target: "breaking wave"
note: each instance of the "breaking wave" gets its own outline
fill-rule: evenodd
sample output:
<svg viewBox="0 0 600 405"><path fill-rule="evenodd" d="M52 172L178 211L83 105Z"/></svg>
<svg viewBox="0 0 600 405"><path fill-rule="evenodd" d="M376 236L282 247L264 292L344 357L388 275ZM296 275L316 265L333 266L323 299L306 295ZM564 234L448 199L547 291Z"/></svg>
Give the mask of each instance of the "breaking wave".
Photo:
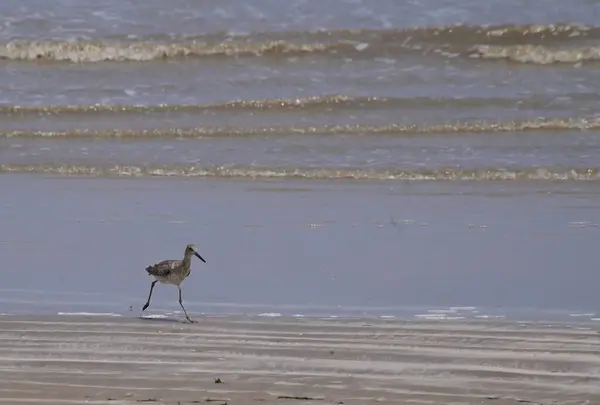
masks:
<svg viewBox="0 0 600 405"><path fill-rule="evenodd" d="M111 42L105 41L87 42L81 41L77 42L43 41L36 42L26 41L13 41L0 46L0 58L15 60L41 60L79 62L121 61L145 61L186 57L219 56L235 56L276 54L281 53L291 54L296 53L314 53L324 51L332 47L318 43L293 43L281 41L273 41L253 43L249 42L226 42L214 44L194 40L185 42L162 43L149 41L141 42Z"/></svg>
<svg viewBox="0 0 600 405"><path fill-rule="evenodd" d="M0 165L0 173L31 173L64 176L113 177L137 178L142 177L187 178L230 178L254 180L282 179L297 180L345 180L368 181L600 181L600 168L568 168L558 169L548 168L516 169L492 168L468 170L459 169L419 170L367 170L358 168L354 169L283 167L229 166L113 166L50 165Z"/></svg>
<svg viewBox="0 0 600 405"><path fill-rule="evenodd" d="M328 112L333 108L363 109L370 108L411 108L415 109L432 108L482 108L497 107L514 108L516 104L521 108L548 108L554 101L556 97L548 96L535 96L528 98L470 97L409 97L405 98L373 96L354 96L339 94L324 95L292 98L243 99L204 104L116 105L99 104L87 105L0 105L0 114L9 115L15 114L22 115L30 114L37 115L89 114L98 113L161 113L176 112L199 113L206 111L229 111L266 110L270 111L312 109ZM595 101L597 97L596 93L573 93L563 95L563 98L568 98L575 101Z"/></svg>
<svg viewBox="0 0 600 405"><path fill-rule="evenodd" d="M253 33L246 35L211 35L195 37L150 37L134 39L122 37L72 41L40 41L14 40L0 44L0 58L18 61L30 61L39 60L87 63L106 61L148 61L180 58L264 56L269 57L322 54L335 57L356 57L399 56L407 52L416 52L447 57L463 56L496 59L500 57L517 62L538 63L572 63L597 60L600 48L595 45L600 36L600 28L573 24L560 23L544 25L511 25L481 26L461 25L379 30L326 30L314 31Z"/></svg>
<svg viewBox="0 0 600 405"><path fill-rule="evenodd" d="M501 122L446 123L427 125L405 125L401 124L379 125L335 125L313 126L235 127L207 127L185 128L144 129L140 130L125 129L97 130L85 129L66 131L0 131L0 137L6 138L95 139L112 139L117 138L142 139L233 137L308 135L316 136L339 135L389 135L395 136L455 134L500 133L529 132L534 131L600 131L600 118L596 117L572 119L547 119Z"/></svg>
<svg viewBox="0 0 600 405"><path fill-rule="evenodd" d="M553 49L540 45L523 45L505 46L483 45L477 45L472 48L471 56L476 58L493 59L503 59L516 62L538 64L569 63L575 63L600 60L600 47L574 47L576 48Z"/></svg>
<svg viewBox="0 0 600 405"><path fill-rule="evenodd" d="M463 99L447 99L441 98L435 99L426 97L401 99L380 97L355 97L343 95L324 95L320 96L301 97L290 99L283 98L263 99L234 100L211 104L201 105L172 105L168 104L150 105L58 105L38 106L0 105L0 114L54 114L112 112L167 112L176 111L199 112L209 110L263 110L286 109L297 109L336 105L362 107L369 104L375 106L389 104L395 105L428 104L448 105L454 102L460 103ZM474 105L482 101L478 99L471 101L467 99L462 102ZM500 103L514 103L514 100L499 100Z"/></svg>

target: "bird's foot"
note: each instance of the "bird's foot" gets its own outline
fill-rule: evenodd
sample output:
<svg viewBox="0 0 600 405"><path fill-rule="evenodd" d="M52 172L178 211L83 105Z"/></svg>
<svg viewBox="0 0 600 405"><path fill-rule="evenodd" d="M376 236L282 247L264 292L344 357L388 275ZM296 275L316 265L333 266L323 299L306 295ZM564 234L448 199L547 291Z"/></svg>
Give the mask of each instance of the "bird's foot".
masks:
<svg viewBox="0 0 600 405"><path fill-rule="evenodd" d="M149 304L150 303L147 303L143 306L142 311L142 312L146 310L148 308Z"/></svg>
<svg viewBox="0 0 600 405"><path fill-rule="evenodd" d="M188 317L187 320L191 323L199 323L197 321L193 320Z"/></svg>

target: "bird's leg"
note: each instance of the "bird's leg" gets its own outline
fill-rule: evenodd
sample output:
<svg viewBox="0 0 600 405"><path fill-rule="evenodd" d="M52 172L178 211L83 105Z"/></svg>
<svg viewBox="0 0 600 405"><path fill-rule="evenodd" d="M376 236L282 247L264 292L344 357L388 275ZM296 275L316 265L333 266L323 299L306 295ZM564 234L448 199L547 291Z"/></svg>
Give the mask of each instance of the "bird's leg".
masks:
<svg viewBox="0 0 600 405"><path fill-rule="evenodd" d="M156 280L151 283L151 286L148 298L146 303L145 304L142 309L142 313L150 304L150 300L152 295L153 289L158 280Z"/></svg>
<svg viewBox="0 0 600 405"><path fill-rule="evenodd" d="M195 323L196 322L189 318L188 314L187 314L186 310L183 305L182 300L182 291L180 286L178 284L179 294L179 303L183 310L187 320L191 323Z"/></svg>

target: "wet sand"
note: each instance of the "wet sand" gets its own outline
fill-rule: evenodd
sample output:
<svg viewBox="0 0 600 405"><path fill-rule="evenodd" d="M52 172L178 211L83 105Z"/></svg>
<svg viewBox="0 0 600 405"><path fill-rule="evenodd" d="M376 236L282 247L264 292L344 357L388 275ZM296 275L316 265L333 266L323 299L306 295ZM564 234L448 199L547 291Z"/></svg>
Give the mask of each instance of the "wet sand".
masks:
<svg viewBox="0 0 600 405"><path fill-rule="evenodd" d="M141 403L174 404L208 403L219 404L296 404L307 403L330 404L484 404L505 405L521 403L548 404L573 404L596 403L600 402L600 336L594 323L561 324L521 323L502 321L407 321L393 320L237 317L197 317L198 324L183 323L174 318L151 318L87 316L0 316L0 402L14 404L137 404Z"/></svg>

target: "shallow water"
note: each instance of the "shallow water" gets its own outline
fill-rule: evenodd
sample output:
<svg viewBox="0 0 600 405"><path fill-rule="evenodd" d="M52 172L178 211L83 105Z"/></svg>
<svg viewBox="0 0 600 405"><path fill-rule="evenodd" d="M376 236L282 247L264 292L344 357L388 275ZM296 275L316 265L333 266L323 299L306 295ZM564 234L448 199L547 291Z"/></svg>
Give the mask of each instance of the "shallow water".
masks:
<svg viewBox="0 0 600 405"><path fill-rule="evenodd" d="M553 183L512 185L459 182L455 184L354 184L350 182L271 182L172 180L137 180L41 178L25 175L0 176L1 189L13 191L3 199L3 236L0 248L6 270L11 271L10 284L4 284L1 305L6 312L103 312L138 315L152 281L143 269L155 261L182 256L185 243L196 243L207 264L195 260L192 275L183 285L185 305L193 312L384 316L441 315L445 317L506 316L518 318L568 316L573 313L586 313L585 319L595 318L598 277L594 259L600 225L593 222L600 210L597 185L567 187ZM176 287L158 285L150 310L160 314L178 309Z"/></svg>
<svg viewBox="0 0 600 405"><path fill-rule="evenodd" d="M149 282L142 270L148 261L178 257L187 242L202 244L211 265L185 290L194 311L292 313L400 315L456 306L475 306L465 317L486 314L567 314L580 310L594 318L600 303L592 288L600 281L594 272L600 181L599 61L600 5L590 1L562 2L551 0L542 6L511 1L318 2L224 1L217 4L179 0L166 4L157 1L55 2L51 6L33 0L0 4L0 165L0 248L5 265L0 271L16 275L1 285L0 312L123 311L142 302ZM167 286L157 293L164 308L178 309Z"/></svg>

